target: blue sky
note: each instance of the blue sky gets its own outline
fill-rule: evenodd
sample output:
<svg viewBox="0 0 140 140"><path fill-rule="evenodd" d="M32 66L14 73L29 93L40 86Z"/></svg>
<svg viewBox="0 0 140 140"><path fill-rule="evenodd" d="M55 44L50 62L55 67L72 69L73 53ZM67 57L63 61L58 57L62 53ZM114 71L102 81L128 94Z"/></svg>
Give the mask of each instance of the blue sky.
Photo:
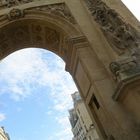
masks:
<svg viewBox="0 0 140 140"><path fill-rule="evenodd" d="M71 133L68 118L68 114L67 110L72 107L72 103L70 94L77 90L73 81L69 73L65 71L65 65L61 58L50 52L42 49L23 49L25 50L18 51L10 55L3 60L2 61L0 67L0 88L0 114L1 126L3 125L8 132L12 140L29 140L33 139L35 140L39 139L46 140L57 140L55 139L64 140L70 140L71 136Z"/></svg>
<svg viewBox="0 0 140 140"><path fill-rule="evenodd" d="M61 58L50 52L42 49L35 49L31 48L18 51L10 55L1 61L0 66L0 126L4 126L6 130L9 134L12 140L32 140L30 139L39 140L37 139L46 140L71 140L72 136L71 129L68 119L68 109L72 108L72 102L70 94L77 90L75 85L69 73L65 72L65 65ZM140 20L140 14L139 10L140 0L123 0Z"/></svg>

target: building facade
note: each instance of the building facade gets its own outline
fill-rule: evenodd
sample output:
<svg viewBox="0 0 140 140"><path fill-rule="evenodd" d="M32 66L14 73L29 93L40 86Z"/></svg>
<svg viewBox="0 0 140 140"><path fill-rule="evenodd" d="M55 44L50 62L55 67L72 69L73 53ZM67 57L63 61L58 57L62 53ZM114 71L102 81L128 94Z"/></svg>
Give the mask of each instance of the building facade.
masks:
<svg viewBox="0 0 140 140"><path fill-rule="evenodd" d="M74 136L73 139L74 140L87 140L86 137L86 135L81 125L80 119L78 117L74 109L70 109L72 110L69 110L70 115L70 119L69 117L72 128L72 132Z"/></svg>
<svg viewBox="0 0 140 140"><path fill-rule="evenodd" d="M75 140L99 140L99 137L96 131L93 123L87 110L85 105L78 92L74 92L76 93L72 94L72 97L74 105L74 109L69 110L70 117L69 117L72 128L72 130L74 137Z"/></svg>
<svg viewBox="0 0 140 140"><path fill-rule="evenodd" d="M0 127L0 140L10 140L10 138L8 134L8 133L5 132L4 127Z"/></svg>
<svg viewBox="0 0 140 140"><path fill-rule="evenodd" d="M121 0L2 0L0 3L0 59L4 58L8 55L18 50L33 47L46 49L52 51L63 59L66 64L66 69L72 76L77 86L81 96L86 106L99 135L101 140L140 140L140 113L139 109L140 103L140 29L140 25L138 21L122 2Z"/></svg>

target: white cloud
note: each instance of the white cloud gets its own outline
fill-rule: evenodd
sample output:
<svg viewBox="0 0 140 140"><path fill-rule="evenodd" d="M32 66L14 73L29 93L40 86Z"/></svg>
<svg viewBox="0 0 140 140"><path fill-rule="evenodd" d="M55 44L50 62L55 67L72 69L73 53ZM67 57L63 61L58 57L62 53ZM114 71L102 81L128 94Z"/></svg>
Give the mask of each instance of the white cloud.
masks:
<svg viewBox="0 0 140 140"><path fill-rule="evenodd" d="M68 140L72 139L73 134L72 133L70 123L68 117L68 116L60 114L62 115L58 116L55 118L60 127L59 129L61 129L59 131L55 133L54 138L53 140L57 137L59 140Z"/></svg>
<svg viewBox="0 0 140 140"><path fill-rule="evenodd" d="M1 93L3 93L8 90L11 95L12 98L18 101L19 100L23 98L27 97L31 94L31 90L37 86L43 86L50 87L52 92L51 94L53 97L57 94L58 94L57 98L60 98L56 100L60 100L58 104L56 104L56 109L57 109L63 110L63 106L66 104L66 101L62 103L62 105L59 104L63 97L62 96L66 97L68 93L69 94L73 93L76 89L76 88L71 79L68 73L64 73L64 68L65 66L63 61L59 58L54 57L54 61L56 61L55 63L53 62L52 64L52 58L47 57L48 60L47 60L43 58L43 51L38 49L25 49L12 54L2 61L0 66L1 70L0 72L1 80L2 82L2 80L6 82L8 86L4 87L4 86L0 89ZM60 92L59 94L57 93Z"/></svg>
<svg viewBox="0 0 140 140"><path fill-rule="evenodd" d="M5 114L4 113L0 113L0 122L5 120L6 118Z"/></svg>
<svg viewBox="0 0 140 140"><path fill-rule="evenodd" d="M56 137L60 140L68 140L72 139L71 129L69 128L65 128L65 129L60 131L55 134Z"/></svg>
<svg viewBox="0 0 140 140"><path fill-rule="evenodd" d="M45 54L42 50L36 49L26 49L17 52L11 55L2 61L0 67L1 71L0 72L0 78L1 76L0 82L4 80L6 87L3 85L1 85L0 92L4 94L10 94L10 95L15 101L19 101L26 98L31 96L32 92L30 92L34 89L38 88L39 86L43 86L47 88L50 88L51 93L50 91L49 97L53 100L53 104L46 113L47 114L52 116L54 111L56 116L57 115L56 121L61 127L61 129L56 133L55 137L59 136L59 140L69 140L72 136L72 134L70 130L71 128L67 117L68 113L67 110L72 107L72 104L71 93L75 92L77 89L73 82L71 77L68 73L64 71L65 67L64 63L61 59L57 57L53 57L53 61L52 62L52 57L48 55L45 59L47 51Z"/></svg>
<svg viewBox="0 0 140 140"><path fill-rule="evenodd" d="M44 113L47 115L52 115L54 113L52 112L54 111L50 110Z"/></svg>
<svg viewBox="0 0 140 140"><path fill-rule="evenodd" d="M29 91L31 90L30 86L31 84L36 82L41 68L37 66L40 64L42 67L43 68L42 60L39 52L33 49L29 50L31 51L24 49L26 50L19 51L9 56L2 61L0 66L1 70L0 72L1 80L6 82L6 87L2 86L2 87L0 90L2 92L6 92L8 91L15 100L18 100L23 97L23 98L29 95L30 95L31 92Z"/></svg>
<svg viewBox="0 0 140 140"><path fill-rule="evenodd" d="M16 108L17 112L21 112L22 110L22 108L18 107L17 106L17 110Z"/></svg>
<svg viewBox="0 0 140 140"><path fill-rule="evenodd" d="M59 130L59 131L53 133L53 135L48 137L47 139L50 140L57 140L55 139L62 140L71 140L73 136L72 135L71 128L67 126L67 127L64 128Z"/></svg>

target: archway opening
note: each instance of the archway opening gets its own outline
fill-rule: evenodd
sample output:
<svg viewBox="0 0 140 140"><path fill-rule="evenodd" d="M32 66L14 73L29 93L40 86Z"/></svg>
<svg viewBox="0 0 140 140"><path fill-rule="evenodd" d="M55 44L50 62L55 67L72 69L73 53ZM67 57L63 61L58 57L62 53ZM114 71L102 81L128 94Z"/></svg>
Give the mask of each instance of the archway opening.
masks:
<svg viewBox="0 0 140 140"><path fill-rule="evenodd" d="M51 52L41 49L29 48L31 49L24 49L13 53L1 61L0 68L1 69L0 73L1 77L0 82L1 86L0 90L0 94L1 102L0 100L1 108L1 113L0 111L1 119L1 125L5 126L12 140L37 139L51 139L49 140L62 139L69 140L72 136L68 119L67 109L71 108L72 103L70 94L77 90L69 74L64 71L65 67L64 61Z"/></svg>

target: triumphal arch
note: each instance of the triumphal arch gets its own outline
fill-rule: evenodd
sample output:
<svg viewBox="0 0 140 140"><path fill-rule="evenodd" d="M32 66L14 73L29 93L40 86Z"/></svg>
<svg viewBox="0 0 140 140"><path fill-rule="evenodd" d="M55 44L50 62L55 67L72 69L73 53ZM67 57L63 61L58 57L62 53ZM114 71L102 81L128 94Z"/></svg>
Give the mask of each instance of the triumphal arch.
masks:
<svg viewBox="0 0 140 140"><path fill-rule="evenodd" d="M132 14L123 4L120 0L0 0L0 59L2 59L11 53L20 49L32 47L43 48L52 51L63 59L66 64L66 69L72 76L83 98L97 130L102 140L140 140L140 32L139 34L140 28L139 23Z"/></svg>

